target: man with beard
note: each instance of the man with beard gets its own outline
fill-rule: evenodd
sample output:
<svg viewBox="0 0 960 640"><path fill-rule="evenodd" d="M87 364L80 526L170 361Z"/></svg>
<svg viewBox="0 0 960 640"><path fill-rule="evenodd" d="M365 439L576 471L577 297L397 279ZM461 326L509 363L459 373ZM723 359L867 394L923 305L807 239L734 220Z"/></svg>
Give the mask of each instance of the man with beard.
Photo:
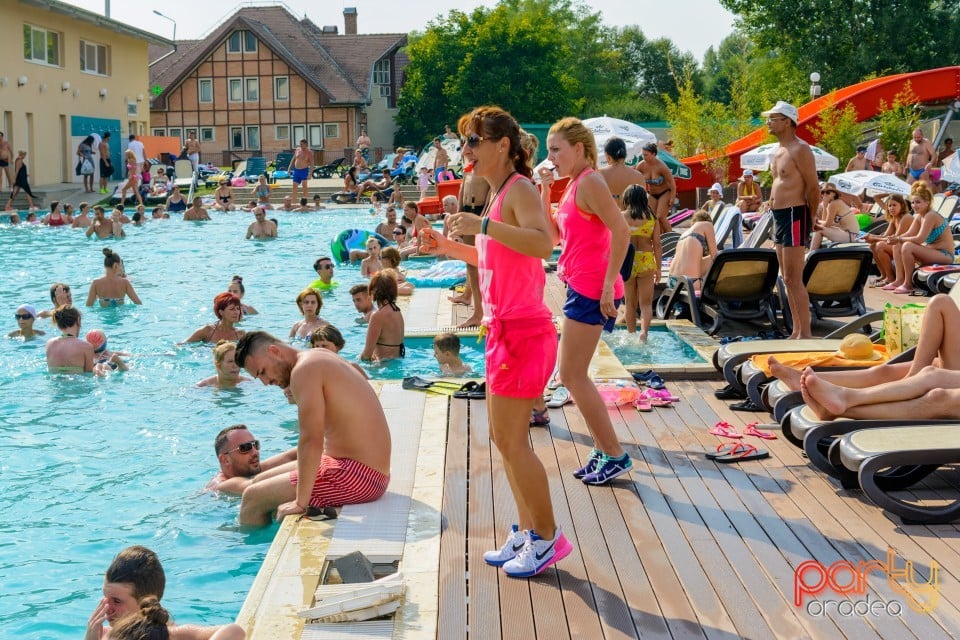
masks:
<svg viewBox="0 0 960 640"><path fill-rule="evenodd" d="M278 520L287 515L306 513L308 507L321 508L374 501L383 495L389 482L391 442L387 421L376 394L360 373L347 361L324 349L298 351L267 332L253 331L242 337L237 346L235 362L265 384L289 389L290 397L298 407L299 439L297 449L297 470L253 483L243 491L239 523L249 525L267 525L275 508ZM298 484L301 477L309 480Z"/></svg>
<svg viewBox="0 0 960 640"><path fill-rule="evenodd" d="M218 433L215 439L215 450L220 466L220 470L207 486L208 489L241 496L245 489L252 484L274 476L288 473L296 468L296 447L262 461L260 460L260 442L256 439L244 424L237 424L225 428Z"/></svg>

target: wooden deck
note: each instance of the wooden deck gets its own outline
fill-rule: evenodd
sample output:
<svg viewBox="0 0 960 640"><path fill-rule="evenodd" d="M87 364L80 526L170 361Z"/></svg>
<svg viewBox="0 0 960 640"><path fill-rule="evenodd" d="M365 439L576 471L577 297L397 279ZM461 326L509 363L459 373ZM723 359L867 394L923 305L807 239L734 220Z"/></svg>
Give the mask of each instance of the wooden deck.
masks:
<svg viewBox="0 0 960 640"><path fill-rule="evenodd" d="M671 382L670 389L682 399L673 407L642 414L627 406L610 412L619 439L634 461L634 471L605 487L587 487L570 474L584 463L593 443L575 404L552 412L550 429L531 428L530 438L548 473L556 518L576 550L535 580L512 580L482 561L482 552L497 547L516 515L499 456L490 443L484 402L450 400L442 515L438 637L446 639L539 638L551 640L589 638L960 638L960 530L956 525L904 526L854 491L842 490L807 464L800 451L783 440L744 439L771 452L768 460L723 465L704 458L722 441L707 432L720 419L742 430L747 422L770 420L765 414L735 413L712 393L722 382ZM896 570L909 565L914 582L928 581L935 565L938 600L929 613L918 613L907 605L908 598L890 587L882 570L869 575L866 594L841 595L828 590L817 599L832 602L825 611L807 595L801 608L794 604L795 570L805 562L886 562L889 548L895 553ZM960 472L937 473L913 490L919 497L943 498L960 490ZM867 306L881 309L884 302L922 301L870 289ZM866 616L849 611L853 603L864 600L889 606ZM552 277L546 294L555 311L563 291ZM835 582L848 585L852 574L839 572ZM926 603L930 599L915 588L907 590ZM465 307L456 307L455 318L465 318Z"/></svg>

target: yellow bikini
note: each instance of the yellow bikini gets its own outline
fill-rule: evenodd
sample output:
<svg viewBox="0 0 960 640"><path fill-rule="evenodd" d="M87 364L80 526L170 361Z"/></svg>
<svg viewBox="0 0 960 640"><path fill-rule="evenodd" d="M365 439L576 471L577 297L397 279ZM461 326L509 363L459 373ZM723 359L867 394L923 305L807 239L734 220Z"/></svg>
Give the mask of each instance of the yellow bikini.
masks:
<svg viewBox="0 0 960 640"><path fill-rule="evenodd" d="M643 252L637 251L634 256L634 260L631 272L631 278L658 270L659 266L656 261L655 254L651 251L645 251ZM651 238L657 221L654 217L644 221L638 226L631 229L630 237L638 237Z"/></svg>

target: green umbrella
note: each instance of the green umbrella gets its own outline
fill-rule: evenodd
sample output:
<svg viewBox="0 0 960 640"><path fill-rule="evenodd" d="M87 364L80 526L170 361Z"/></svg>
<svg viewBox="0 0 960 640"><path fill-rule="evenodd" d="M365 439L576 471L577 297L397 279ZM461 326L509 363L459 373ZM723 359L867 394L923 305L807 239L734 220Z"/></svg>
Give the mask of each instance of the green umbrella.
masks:
<svg viewBox="0 0 960 640"><path fill-rule="evenodd" d="M670 170L671 174L676 177L682 179L691 179L691 170L669 153L661 149L658 149L658 158L665 163ZM626 164L634 166L640 162L639 156L631 163Z"/></svg>

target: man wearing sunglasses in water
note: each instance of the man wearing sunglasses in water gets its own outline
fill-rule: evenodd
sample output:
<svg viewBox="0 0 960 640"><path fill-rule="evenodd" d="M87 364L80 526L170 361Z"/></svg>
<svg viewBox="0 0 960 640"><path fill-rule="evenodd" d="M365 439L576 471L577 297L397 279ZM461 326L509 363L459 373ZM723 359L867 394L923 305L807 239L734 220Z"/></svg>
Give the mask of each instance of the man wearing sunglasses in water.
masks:
<svg viewBox="0 0 960 640"><path fill-rule="evenodd" d="M246 487L254 483L279 474L288 473L296 469L296 447L262 461L260 460L260 443L244 424L236 424L225 428L218 433L215 440L215 450L221 470L208 484L206 488L230 494L241 495ZM295 499L295 487L290 485L290 500Z"/></svg>

